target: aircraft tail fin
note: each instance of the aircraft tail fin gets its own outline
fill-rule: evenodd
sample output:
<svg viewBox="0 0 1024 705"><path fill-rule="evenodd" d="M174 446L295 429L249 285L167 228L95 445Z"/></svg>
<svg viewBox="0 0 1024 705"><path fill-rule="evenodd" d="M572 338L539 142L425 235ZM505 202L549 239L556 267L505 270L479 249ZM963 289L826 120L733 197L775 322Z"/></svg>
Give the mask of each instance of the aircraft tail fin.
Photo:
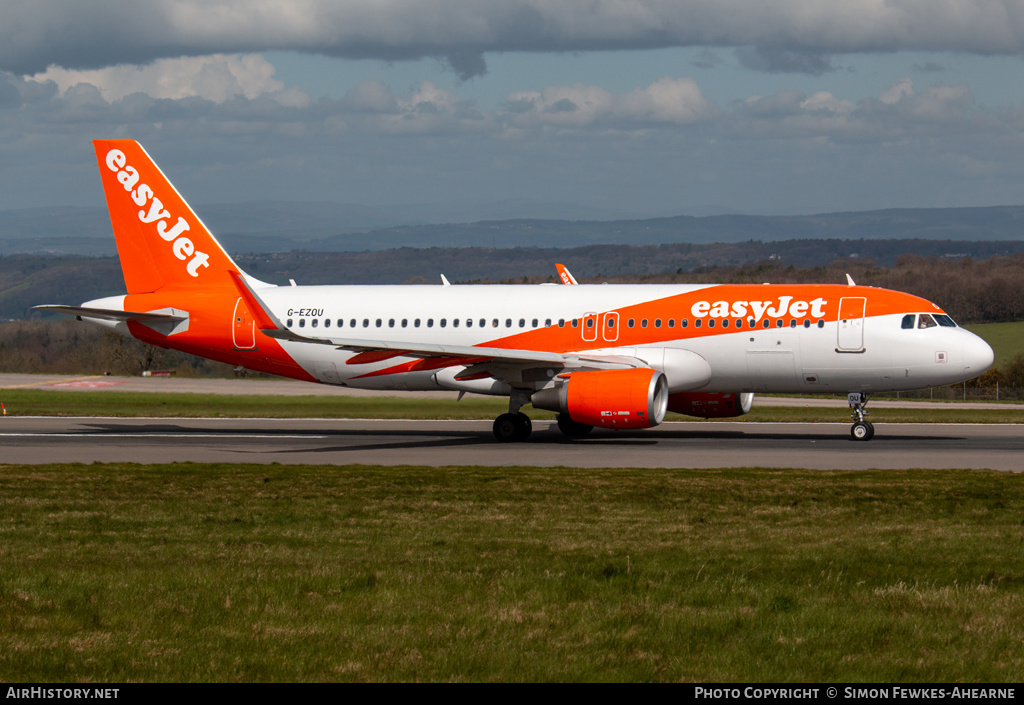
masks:
<svg viewBox="0 0 1024 705"><path fill-rule="evenodd" d="M212 284L231 284L230 271L241 271L141 146L133 140L95 140L94 145L128 294L149 293L167 287L208 286Z"/></svg>

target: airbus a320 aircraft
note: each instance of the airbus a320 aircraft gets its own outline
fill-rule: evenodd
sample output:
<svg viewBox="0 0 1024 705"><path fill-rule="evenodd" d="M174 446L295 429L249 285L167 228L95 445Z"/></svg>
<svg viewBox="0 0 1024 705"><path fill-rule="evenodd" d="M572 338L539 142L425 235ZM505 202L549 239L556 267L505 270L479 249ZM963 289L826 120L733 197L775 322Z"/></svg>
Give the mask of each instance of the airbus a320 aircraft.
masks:
<svg viewBox="0 0 1024 705"><path fill-rule="evenodd" d="M86 302L80 306L41 306L36 308L66 313L149 343L254 370L312 382L379 390L449 390L509 397L509 410L494 421L494 434L500 442L525 441L531 433L531 420L519 410L526 404L558 413L558 427L569 437L583 436L593 428L632 429L658 426L669 411L705 418L738 416L750 411L754 392L846 393L853 411L852 439L869 440L875 432L864 411L870 394L958 383L983 373L993 362L993 351L982 339L959 327L938 305L902 292L850 285L578 285L567 270L562 280L574 285L454 286L380 286L274 286L248 275L231 259L139 144L130 140L98 140L94 143L128 294Z"/></svg>

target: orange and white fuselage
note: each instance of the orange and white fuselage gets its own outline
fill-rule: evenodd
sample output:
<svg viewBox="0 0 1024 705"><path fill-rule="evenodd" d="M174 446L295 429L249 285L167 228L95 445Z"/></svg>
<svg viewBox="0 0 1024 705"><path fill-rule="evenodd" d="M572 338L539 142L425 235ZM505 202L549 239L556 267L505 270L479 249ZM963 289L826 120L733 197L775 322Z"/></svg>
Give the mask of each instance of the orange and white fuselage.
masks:
<svg viewBox="0 0 1024 705"><path fill-rule="evenodd" d="M526 402L559 410L582 426L637 427L659 422L657 405L703 416L701 406L732 394L740 413L749 408L749 392L864 393L915 389L959 382L981 374L993 363L992 351L983 340L956 325L939 306L907 293L853 285L586 285L274 286L252 278L236 265L137 143L129 140L95 141L128 294L70 306L50 307L114 329L145 342L256 370L313 382L380 390L450 390L510 396L510 417Z"/></svg>

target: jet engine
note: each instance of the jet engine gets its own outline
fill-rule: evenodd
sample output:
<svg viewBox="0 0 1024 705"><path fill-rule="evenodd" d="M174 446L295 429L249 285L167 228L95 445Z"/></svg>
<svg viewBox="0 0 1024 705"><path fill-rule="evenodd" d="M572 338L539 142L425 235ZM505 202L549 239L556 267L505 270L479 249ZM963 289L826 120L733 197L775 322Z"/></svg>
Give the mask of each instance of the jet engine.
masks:
<svg viewBox="0 0 1024 705"><path fill-rule="evenodd" d="M724 418L741 416L749 412L752 406L754 393L703 393L683 392L669 395L667 406L668 410L686 415L705 418Z"/></svg>
<svg viewBox="0 0 1024 705"><path fill-rule="evenodd" d="M669 396L666 376L662 372L650 368L586 371L563 375L564 382L559 386L534 392L531 400L534 407L568 414L572 421L586 425L620 429L636 429L656 426L664 420Z"/></svg>

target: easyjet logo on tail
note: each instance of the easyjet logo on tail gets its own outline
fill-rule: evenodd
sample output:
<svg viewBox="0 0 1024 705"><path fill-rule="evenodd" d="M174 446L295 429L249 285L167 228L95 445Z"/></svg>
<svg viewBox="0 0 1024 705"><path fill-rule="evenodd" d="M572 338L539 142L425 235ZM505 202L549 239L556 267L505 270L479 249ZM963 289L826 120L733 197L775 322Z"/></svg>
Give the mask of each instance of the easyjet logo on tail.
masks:
<svg viewBox="0 0 1024 705"><path fill-rule="evenodd" d="M134 203L144 208L138 212L139 221L146 224L156 224L156 231L160 238L170 244L171 251L178 260L187 261L186 270L191 277L198 277L200 267L208 267L209 254L196 250L192 240L183 234L189 230L189 223L180 215L172 226L168 227L173 217L164 207L161 201L147 184L139 182L141 178L136 168L127 164L127 159L124 153L116 148L106 153L105 164L112 172L116 172L118 181L131 196ZM149 204L148 210L144 207Z"/></svg>

